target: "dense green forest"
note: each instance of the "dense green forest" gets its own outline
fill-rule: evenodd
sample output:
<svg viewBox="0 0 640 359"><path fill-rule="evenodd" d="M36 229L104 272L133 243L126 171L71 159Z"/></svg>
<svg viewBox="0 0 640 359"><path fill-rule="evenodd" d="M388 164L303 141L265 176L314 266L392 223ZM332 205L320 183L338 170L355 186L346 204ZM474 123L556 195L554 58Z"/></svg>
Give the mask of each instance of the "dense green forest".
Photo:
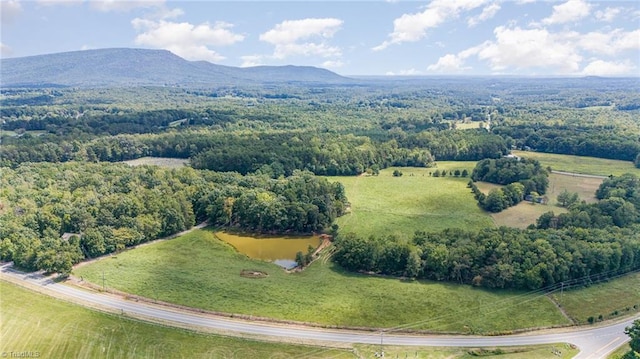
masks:
<svg viewBox="0 0 640 359"><path fill-rule="evenodd" d="M343 188L315 175L357 175L393 166L430 167L443 160L480 161L471 178L506 185L486 195L470 185L483 209L496 212L520 202L527 196L544 195L548 184L547 171L534 161L502 159L512 148L634 161L640 167L640 87L634 79L597 79L434 78L397 80L364 80L332 85L257 85L186 88L176 87L84 88L2 88L0 96L0 171L0 259L13 261L22 268L67 272L73 263L178 232L206 219L216 225L269 233L326 231L349 205ZM639 212L637 178L624 176L608 179L597 193L599 203L571 203L568 213L543 215L535 226L526 230L498 228L475 233L451 229L441 233L418 233L412 238L392 238L382 233L376 238L359 238L347 233L339 233L335 260L347 269L466 283L490 287L543 288L560 282L585 281L638 268ZM189 159L190 167L174 170L146 166L135 168L113 162L155 156Z"/></svg>

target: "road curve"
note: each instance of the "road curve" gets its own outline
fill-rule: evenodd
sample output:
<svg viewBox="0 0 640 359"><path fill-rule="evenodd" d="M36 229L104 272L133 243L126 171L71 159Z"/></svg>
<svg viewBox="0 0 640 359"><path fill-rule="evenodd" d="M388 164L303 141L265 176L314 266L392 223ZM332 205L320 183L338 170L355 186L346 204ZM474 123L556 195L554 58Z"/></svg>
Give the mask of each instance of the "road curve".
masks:
<svg viewBox="0 0 640 359"><path fill-rule="evenodd" d="M379 344L382 338L385 345L460 347L485 347L561 343L565 342L575 344L581 351L575 358L586 359L603 358L630 339L624 333L624 328L631 325L634 319L640 318L640 315L611 325L540 333L531 332L517 335L484 337L478 336L412 335L364 332L345 330L336 330L299 326L288 326L280 324L248 321L205 315L139 302L130 301L120 297L87 291L74 287L54 282L50 279L38 274L26 273L13 270L10 264L5 264L0 267L0 278L16 283L28 286L38 286L41 291L92 307L99 307L167 323L202 327L227 332L231 332L275 338L322 342Z"/></svg>

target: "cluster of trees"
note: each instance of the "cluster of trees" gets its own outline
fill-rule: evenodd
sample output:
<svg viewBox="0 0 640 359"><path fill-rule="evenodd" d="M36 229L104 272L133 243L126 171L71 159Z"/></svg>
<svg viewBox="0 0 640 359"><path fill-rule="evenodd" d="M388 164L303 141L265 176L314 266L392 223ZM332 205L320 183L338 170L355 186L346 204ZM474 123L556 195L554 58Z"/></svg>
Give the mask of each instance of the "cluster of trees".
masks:
<svg viewBox="0 0 640 359"><path fill-rule="evenodd" d="M501 136L512 138L518 148L526 148L541 152L586 156L629 161L633 161L640 152L640 140L637 135L612 128L605 128L593 126L589 127L563 126L533 126L524 124L515 126L497 126L493 128L492 132Z"/></svg>
<svg viewBox="0 0 640 359"><path fill-rule="evenodd" d="M497 159L486 159L478 162L471 175L472 180L469 184L475 198L483 209L496 213L521 202L527 196L537 197L545 193L548 185L548 171L542 167L537 160L522 158L501 158ZM481 181L505 185L507 185L501 188L493 188L487 196L477 187L474 181Z"/></svg>
<svg viewBox="0 0 640 359"><path fill-rule="evenodd" d="M348 204L343 185L338 182L331 183L326 179L314 176L311 172L296 171L292 176L278 179L270 179L266 177L254 176L246 178L236 177L236 182L225 186L216 187L197 200L197 208L203 209L211 224L234 226L247 230L262 232L282 233L286 232L307 233L322 231L330 226L337 217L343 215Z"/></svg>
<svg viewBox="0 0 640 359"><path fill-rule="evenodd" d="M495 213L501 212L503 210L519 203L525 198L525 188L523 184L519 182L511 183L501 188L497 188L491 189L487 196L482 192L472 180L467 184L471 189L480 207L487 211ZM532 191L528 194L531 195Z"/></svg>
<svg viewBox="0 0 640 359"><path fill-rule="evenodd" d="M600 201L592 204L578 203L569 206L569 212L556 215L552 212L544 213L537 221L536 226L541 229L574 227L585 228L601 228L609 226L630 227L640 222L640 180L635 174L623 174L625 175L607 178L596 191L596 196Z"/></svg>
<svg viewBox="0 0 640 359"><path fill-rule="evenodd" d="M392 236L363 238L352 234L339 235L335 243L337 249L333 257L337 263L348 270L378 273L388 275L457 282L492 288L542 289L563 283L581 285L640 268L640 227L597 229L567 228L560 230L523 230L501 227L472 232L456 229L447 229L438 233L417 232L410 241Z"/></svg>
<svg viewBox="0 0 640 359"><path fill-rule="evenodd" d="M300 171L290 178L273 180L265 176L242 176L236 173L218 173L187 168L169 170L150 166L132 167L122 164L69 162L64 164L39 163L22 165L16 169L4 168L0 183L0 259L13 262L19 267L30 270L41 269L68 274L72 265L83 259L115 252L156 238L173 234L193 226L196 220L210 219L217 224L236 226L246 230L311 232L328 228L337 215L342 214L347 204L342 186ZM65 232L73 235L63 239Z"/></svg>
<svg viewBox="0 0 640 359"><path fill-rule="evenodd" d="M630 351L625 354L621 359L636 359L640 358L640 320L635 320L631 326L625 328L625 332L631 339L629 343Z"/></svg>

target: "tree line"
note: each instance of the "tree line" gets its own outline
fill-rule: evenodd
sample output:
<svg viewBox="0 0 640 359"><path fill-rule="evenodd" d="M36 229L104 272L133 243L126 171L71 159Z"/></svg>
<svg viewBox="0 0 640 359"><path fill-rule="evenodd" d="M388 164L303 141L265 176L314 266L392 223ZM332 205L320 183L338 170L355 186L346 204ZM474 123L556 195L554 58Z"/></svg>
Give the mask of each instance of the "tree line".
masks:
<svg viewBox="0 0 640 359"><path fill-rule="evenodd" d="M363 238L350 233L339 235L335 243L337 249L333 257L336 262L347 270L413 278L455 282L490 288L538 289L545 288L564 282L580 285L635 270L640 269L640 227L630 228L613 227L605 229L566 228L557 230L523 230L505 227L484 229L477 232L466 231L461 229L449 229L436 233L418 232L409 240L391 236Z"/></svg>

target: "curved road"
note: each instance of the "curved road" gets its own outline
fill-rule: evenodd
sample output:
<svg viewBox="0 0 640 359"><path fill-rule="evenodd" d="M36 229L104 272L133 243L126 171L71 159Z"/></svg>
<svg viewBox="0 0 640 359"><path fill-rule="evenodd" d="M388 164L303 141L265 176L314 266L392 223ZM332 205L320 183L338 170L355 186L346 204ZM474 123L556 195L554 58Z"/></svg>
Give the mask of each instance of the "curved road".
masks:
<svg viewBox="0 0 640 359"><path fill-rule="evenodd" d="M145 303L130 301L120 297L87 291L55 282L39 274L25 273L13 270L9 264L5 264L0 267L0 278L19 284L30 286L38 286L41 291L93 307L98 307L169 323L210 328L221 331L271 337L324 342L380 344L382 338L385 345L467 347L526 345L557 343L573 343L582 351L574 358L590 359L603 358L629 339L624 333L624 327L631 325L634 317L611 325L587 328L576 328L540 333L535 332L516 335L484 337L476 336L454 336L386 334L345 330L333 330L318 328L246 321L199 314Z"/></svg>

